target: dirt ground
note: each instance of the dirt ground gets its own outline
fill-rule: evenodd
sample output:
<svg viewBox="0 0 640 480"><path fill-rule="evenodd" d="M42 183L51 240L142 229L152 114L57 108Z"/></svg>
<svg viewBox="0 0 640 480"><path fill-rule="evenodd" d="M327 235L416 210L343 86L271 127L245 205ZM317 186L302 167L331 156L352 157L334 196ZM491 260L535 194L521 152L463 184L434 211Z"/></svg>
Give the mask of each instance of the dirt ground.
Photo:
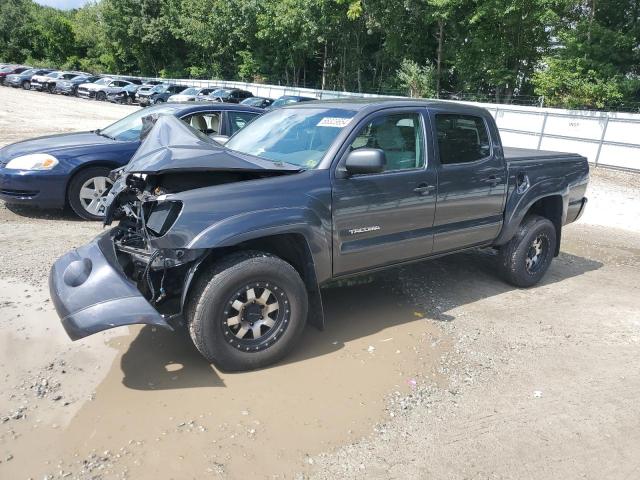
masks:
<svg viewBox="0 0 640 480"><path fill-rule="evenodd" d="M73 343L67 338L48 299L46 279L52 261L67 250L90 240L102 226L80 221L67 212L50 212L0 205L0 479L192 479L214 478L345 479L640 479L640 269L640 175L593 170L586 215L563 232L562 251L541 285L529 290L513 289L495 276L494 259L488 252L461 254L380 274L352 285L326 290L327 328L323 333L309 327L296 351L283 363L263 371L237 374L223 374L200 358L185 335L145 327L120 328ZM0 145L37 135L101 127L126 114L132 108L2 88L0 92Z"/></svg>

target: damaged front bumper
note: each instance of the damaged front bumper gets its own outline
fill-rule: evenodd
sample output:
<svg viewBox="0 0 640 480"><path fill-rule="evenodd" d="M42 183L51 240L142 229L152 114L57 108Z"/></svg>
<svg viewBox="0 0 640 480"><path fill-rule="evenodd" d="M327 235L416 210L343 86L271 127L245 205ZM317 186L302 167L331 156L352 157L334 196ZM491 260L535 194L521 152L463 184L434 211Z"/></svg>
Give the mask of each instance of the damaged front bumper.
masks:
<svg viewBox="0 0 640 480"><path fill-rule="evenodd" d="M107 231L89 243L66 254L55 262L51 270L49 280L50 295L63 326L71 339L76 340L110 328L135 324L149 324L173 330L167 320L147 300L138 289L135 284L126 277L117 260L111 231Z"/></svg>

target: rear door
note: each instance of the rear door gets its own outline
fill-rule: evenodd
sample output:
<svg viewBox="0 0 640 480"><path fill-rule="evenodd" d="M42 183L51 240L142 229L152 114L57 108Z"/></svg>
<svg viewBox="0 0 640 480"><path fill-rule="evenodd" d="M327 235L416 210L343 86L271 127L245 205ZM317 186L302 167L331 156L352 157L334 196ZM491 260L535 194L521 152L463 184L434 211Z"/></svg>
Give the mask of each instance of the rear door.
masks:
<svg viewBox="0 0 640 480"><path fill-rule="evenodd" d="M438 162L438 189L435 219L434 254L490 242L498 236L503 220L503 206L506 193L506 173L504 160L497 145L493 145L489 129L491 125L484 116L465 112L454 113L449 110L441 111L435 109L430 112L434 133Z"/></svg>
<svg viewBox="0 0 640 480"><path fill-rule="evenodd" d="M419 108L398 108L375 113L360 122L346 142L333 181L333 266L335 276L396 263L431 254L433 240L432 229L435 209L436 189L436 170L427 162L426 110ZM339 173L349 152L359 148L379 148L385 152L387 163L385 171L377 174L355 175L343 178Z"/></svg>

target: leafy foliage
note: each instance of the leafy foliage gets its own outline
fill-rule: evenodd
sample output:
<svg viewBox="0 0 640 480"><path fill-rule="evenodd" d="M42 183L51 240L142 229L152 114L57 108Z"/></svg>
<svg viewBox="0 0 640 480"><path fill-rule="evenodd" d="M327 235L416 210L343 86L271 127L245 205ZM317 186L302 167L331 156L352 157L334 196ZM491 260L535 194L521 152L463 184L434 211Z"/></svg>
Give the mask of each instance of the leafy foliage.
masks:
<svg viewBox="0 0 640 480"><path fill-rule="evenodd" d="M30 0L0 0L0 60L94 71L176 77L237 79L332 89L438 97L472 95L509 103L516 95L543 95L546 104L575 108L603 108L640 102L640 0L97 0L75 10L63 11L39 5Z"/></svg>

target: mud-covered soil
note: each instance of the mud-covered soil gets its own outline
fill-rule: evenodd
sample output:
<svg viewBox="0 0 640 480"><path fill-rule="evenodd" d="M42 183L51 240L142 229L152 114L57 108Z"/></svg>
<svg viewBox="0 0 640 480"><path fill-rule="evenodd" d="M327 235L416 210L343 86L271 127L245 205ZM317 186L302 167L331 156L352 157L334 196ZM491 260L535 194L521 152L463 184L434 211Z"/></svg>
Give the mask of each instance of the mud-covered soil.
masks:
<svg viewBox="0 0 640 480"><path fill-rule="evenodd" d="M77 220L69 213L0 206L0 478L154 479L221 478L513 479L602 478L640 478L640 370L640 176L599 170L593 173L588 209L582 221L565 229L562 250L541 286L527 290L515 290L496 277L491 253L461 254L384 273L324 291L328 326L323 333L309 327L296 351L281 364L262 371L225 375L199 357L185 333L170 333L148 327L119 328L74 343L66 338L48 298L46 279L50 265L58 255L91 239L102 227ZM0 88L0 144L63 130L98 128L126 114L131 109L96 102ZM33 120L36 113L48 121Z"/></svg>

